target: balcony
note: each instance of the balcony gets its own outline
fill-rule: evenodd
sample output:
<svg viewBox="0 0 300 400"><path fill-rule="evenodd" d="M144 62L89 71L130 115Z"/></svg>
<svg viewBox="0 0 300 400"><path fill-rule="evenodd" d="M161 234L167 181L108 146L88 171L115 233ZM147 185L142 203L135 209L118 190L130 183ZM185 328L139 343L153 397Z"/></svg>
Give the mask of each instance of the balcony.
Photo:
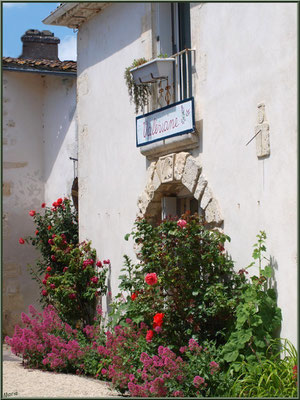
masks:
<svg viewBox="0 0 300 400"><path fill-rule="evenodd" d="M192 96L193 81L192 68L194 64L194 58L195 50L191 49L186 49L173 55L166 59L155 59L131 71L136 73L136 83L151 85L152 98L150 104L151 111L143 115L136 117L136 144L140 149L141 153L151 159L176 151L180 151L189 150L198 146L198 136L195 131L194 100ZM160 71L156 64L160 64L165 68ZM149 70L150 67L156 69Z"/></svg>

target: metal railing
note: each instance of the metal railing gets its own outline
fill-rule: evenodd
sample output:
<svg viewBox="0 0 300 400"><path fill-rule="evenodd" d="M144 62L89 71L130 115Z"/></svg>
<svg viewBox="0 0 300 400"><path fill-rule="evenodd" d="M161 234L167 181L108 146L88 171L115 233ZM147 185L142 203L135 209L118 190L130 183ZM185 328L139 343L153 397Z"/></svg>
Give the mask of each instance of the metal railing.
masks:
<svg viewBox="0 0 300 400"><path fill-rule="evenodd" d="M192 67L194 64L194 55L195 49L185 49L181 51L171 56L171 57L175 59L173 76L174 74L174 81L173 85L174 87L173 98L174 102L183 100L192 96Z"/></svg>
<svg viewBox="0 0 300 400"><path fill-rule="evenodd" d="M194 55L195 49L185 49L169 57L170 58L174 58L173 73L171 76L164 77L148 82L154 84L153 101L153 105L154 109L158 109L167 105L183 100L192 96L192 89L193 85L192 78L192 68L194 64Z"/></svg>

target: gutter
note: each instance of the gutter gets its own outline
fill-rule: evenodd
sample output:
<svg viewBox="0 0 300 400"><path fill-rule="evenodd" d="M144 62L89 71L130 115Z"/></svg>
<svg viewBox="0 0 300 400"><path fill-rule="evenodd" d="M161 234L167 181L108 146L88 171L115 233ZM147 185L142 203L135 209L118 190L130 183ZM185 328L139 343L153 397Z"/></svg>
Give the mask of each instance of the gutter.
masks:
<svg viewBox="0 0 300 400"><path fill-rule="evenodd" d="M68 76L77 77L77 72L73 72L69 71L70 72L60 71L53 71L38 69L26 68L18 68L2 66L2 70L5 71L24 72L32 73L36 73L46 75L46 74L53 75Z"/></svg>

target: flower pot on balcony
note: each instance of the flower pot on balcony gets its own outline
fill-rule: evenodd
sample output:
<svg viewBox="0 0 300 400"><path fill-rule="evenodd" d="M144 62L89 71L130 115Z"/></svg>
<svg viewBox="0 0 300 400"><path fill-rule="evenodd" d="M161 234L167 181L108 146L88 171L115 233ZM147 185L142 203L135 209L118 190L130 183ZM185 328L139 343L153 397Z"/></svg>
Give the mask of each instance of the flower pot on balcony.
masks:
<svg viewBox="0 0 300 400"><path fill-rule="evenodd" d="M130 69L130 71L133 77L135 85L139 85L149 83L153 83L158 80L166 78L171 77L173 72L173 68L174 58L156 58L139 66L134 68Z"/></svg>

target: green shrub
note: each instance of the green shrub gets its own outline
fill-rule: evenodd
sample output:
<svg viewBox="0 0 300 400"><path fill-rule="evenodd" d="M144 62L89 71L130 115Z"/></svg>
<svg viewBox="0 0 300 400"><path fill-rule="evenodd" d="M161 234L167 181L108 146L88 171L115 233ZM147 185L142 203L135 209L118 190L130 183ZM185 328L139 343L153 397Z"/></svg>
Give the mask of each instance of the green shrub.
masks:
<svg viewBox="0 0 300 400"><path fill-rule="evenodd" d="M272 275L272 270L270 264L262 270L262 262L265 258L263 254L266 250L265 244L266 236L265 232L261 231L257 236L258 242L254 245L253 258L259 261L258 270L258 276L254 275L241 289L240 298L236 310L236 319L230 336L222 351L225 360L233 364L236 370L239 371L241 361L246 360L249 362L259 362L264 358L266 350L275 334L281 323L281 311L277 306L276 293L273 288L268 288L268 280ZM247 268L253 267L254 263L253 261ZM245 268L241 273L247 272Z"/></svg>
<svg viewBox="0 0 300 400"><path fill-rule="evenodd" d="M40 253L40 257L37 261L35 266L29 266L31 275L40 284L40 300L44 306L50 304L54 306L61 318L72 326L82 327L87 324L91 324L95 315L96 300L107 292L106 281L107 265L102 264L109 264L109 259L102 263L96 259L96 251L92 249L90 242L78 243L78 218L76 209L72 205L68 198L60 198L48 208L43 202L44 213L39 213L32 209L29 213L36 225L35 236L30 236L24 240L20 238L19 242L23 244L28 242L35 246Z"/></svg>
<svg viewBox="0 0 300 400"><path fill-rule="evenodd" d="M241 288L245 281L245 277L233 271L233 262L225 252L223 246L228 237L216 231L207 230L200 221L198 216L185 215L180 221L166 220L154 228L145 220L136 221L135 230L131 233L136 243L140 245L139 264L133 264L127 256L125 262L124 274L120 276L121 282L119 287L123 292L118 296L119 301L113 305L113 324L130 317L136 324L142 321L153 329L153 340L160 344L167 340L170 347L178 348L192 337L196 338L200 342L207 340L215 340L218 344L225 343L235 319L235 312L239 299ZM160 324L155 321L156 315L163 314Z"/></svg>

